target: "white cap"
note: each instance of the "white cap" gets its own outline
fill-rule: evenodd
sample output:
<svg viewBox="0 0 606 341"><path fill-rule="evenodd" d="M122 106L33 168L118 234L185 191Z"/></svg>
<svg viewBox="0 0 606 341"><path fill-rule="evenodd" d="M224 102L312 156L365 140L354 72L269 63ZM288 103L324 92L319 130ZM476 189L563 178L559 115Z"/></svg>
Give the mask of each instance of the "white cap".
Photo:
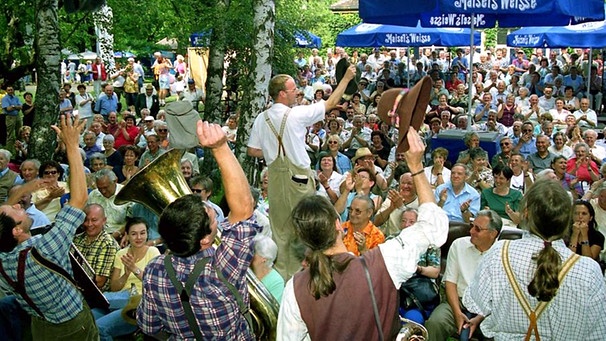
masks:
<svg viewBox="0 0 606 341"><path fill-rule="evenodd" d="M144 121L153 121L155 120L153 116L146 116L144 119Z"/></svg>

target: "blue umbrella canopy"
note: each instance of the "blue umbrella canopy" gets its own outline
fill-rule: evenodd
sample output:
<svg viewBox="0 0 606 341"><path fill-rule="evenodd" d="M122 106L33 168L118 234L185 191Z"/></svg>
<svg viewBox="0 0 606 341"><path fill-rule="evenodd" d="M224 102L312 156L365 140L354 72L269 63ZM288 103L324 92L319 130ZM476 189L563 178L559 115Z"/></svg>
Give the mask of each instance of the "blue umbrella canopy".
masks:
<svg viewBox="0 0 606 341"><path fill-rule="evenodd" d="M403 1L397 0L359 0L360 16L364 22L408 26L415 26L420 15L421 25L425 27L470 27L473 18L474 27L494 27L497 20L500 27L565 25L589 21L604 20L603 0L538 0L528 1L524 0L512 1L488 0L484 1L450 0Z"/></svg>
<svg viewBox="0 0 606 341"><path fill-rule="evenodd" d="M296 48L297 47L308 48L321 48L321 38L315 35L310 32L296 32L294 33L295 43Z"/></svg>
<svg viewBox="0 0 606 341"><path fill-rule="evenodd" d="M336 42L337 46L358 47L397 47L438 46L464 46L470 43L471 30L466 28L438 28L408 27L388 25L369 24L363 23L350 28L338 34ZM481 34L478 32L474 32L474 44L480 45L481 41Z"/></svg>
<svg viewBox="0 0 606 341"><path fill-rule="evenodd" d="M559 47L600 48L606 46L606 21L586 23L559 27L526 27L510 33L507 37L507 45L514 47Z"/></svg>

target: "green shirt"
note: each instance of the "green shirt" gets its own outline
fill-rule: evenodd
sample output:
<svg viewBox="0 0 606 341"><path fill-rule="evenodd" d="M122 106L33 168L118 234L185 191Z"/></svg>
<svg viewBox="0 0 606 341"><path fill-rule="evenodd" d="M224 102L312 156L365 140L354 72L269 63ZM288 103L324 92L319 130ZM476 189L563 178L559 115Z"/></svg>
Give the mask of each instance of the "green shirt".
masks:
<svg viewBox="0 0 606 341"><path fill-rule="evenodd" d="M517 211L519 207L520 202L523 196L521 192L517 190L513 189L509 189L509 193L504 196L498 195L493 192L493 188L489 188L481 191L481 209L488 207L498 213L501 217L506 219L510 219L506 212L506 204L508 203L510 207L513 211Z"/></svg>

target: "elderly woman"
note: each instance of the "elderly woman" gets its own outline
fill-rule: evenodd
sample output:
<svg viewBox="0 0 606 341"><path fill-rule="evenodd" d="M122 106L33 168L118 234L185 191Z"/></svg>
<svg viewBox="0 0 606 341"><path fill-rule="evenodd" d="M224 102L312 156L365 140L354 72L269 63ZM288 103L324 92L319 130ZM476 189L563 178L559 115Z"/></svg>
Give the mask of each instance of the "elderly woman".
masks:
<svg viewBox="0 0 606 341"><path fill-rule="evenodd" d="M103 137L103 141L104 153L106 158L106 162L109 167L108 168L112 169L121 166L123 163L123 159L122 154L115 149L114 146L115 139L114 136L108 134Z"/></svg>
<svg viewBox="0 0 606 341"><path fill-rule="evenodd" d="M27 159L21 163L20 168L19 166L20 171L20 175L23 182L28 182L38 178L38 174L39 170L41 164L39 160L35 159Z"/></svg>
<svg viewBox="0 0 606 341"><path fill-rule="evenodd" d="M164 121L156 120L154 123L154 127L156 134L158 138L158 142L159 148L164 150L168 149L169 144L168 135L168 124Z"/></svg>
<svg viewBox="0 0 606 341"><path fill-rule="evenodd" d="M332 203L335 203L340 195L339 186L343 178L343 176L337 170L335 158L327 152L321 152L318 157L320 168L317 173L318 179L318 183L321 185L317 191L318 194L326 196L330 199Z"/></svg>
<svg viewBox="0 0 606 341"><path fill-rule="evenodd" d="M583 185L583 189L589 189L592 182L599 180L599 171L596 163L591 158L590 153L590 149L586 143L580 141L574 148L575 156L569 159L566 166L566 172L576 177Z"/></svg>
<svg viewBox="0 0 606 341"><path fill-rule="evenodd" d="M553 144L548 147L548 151L556 155L562 155L567 159L573 156L574 152L572 148L566 144L567 138L565 132L560 131L553 134Z"/></svg>
<svg viewBox="0 0 606 341"><path fill-rule="evenodd" d="M513 227L517 226L520 222L520 218L518 213L519 205L523 197L522 193L520 191L510 188L511 184L511 180L513 173L512 169L507 166L499 163L493 170L494 184L493 188L484 189L481 193L481 207L485 208L489 208L499 214L503 220L503 224Z"/></svg>
<svg viewBox="0 0 606 341"><path fill-rule="evenodd" d="M123 120L119 124L119 128L115 131L113 135L115 138L115 147L119 149L124 146L129 145L133 145L137 142L136 139L139 134L139 127L136 126L135 121L135 116L128 114L123 116Z"/></svg>
<svg viewBox="0 0 606 341"><path fill-rule="evenodd" d="M46 161L39 167L39 177L49 182L49 186L38 190L32 193L32 201L38 209L44 213L51 222L55 220L55 217L61 208L60 197L69 192L68 183L58 180L63 177L64 171L63 167L57 161Z"/></svg>
<svg viewBox="0 0 606 341"><path fill-rule="evenodd" d="M118 251L115 257L113 271L111 275L110 287L110 291L104 294L110 303L109 309L104 309L96 308L92 310L97 323L101 340L110 340L114 337L130 334L137 330L137 326L129 323L122 318L122 309L129 302L130 292L134 287L139 295L142 293L142 282L144 269L151 260L161 254L156 247L147 245L148 233L148 228L145 220L138 218L129 218L125 226L125 232L129 246Z"/></svg>
<svg viewBox="0 0 606 341"><path fill-rule="evenodd" d="M580 198L583 194L583 189L581 184L576 177L576 176L566 172L567 164L567 160L564 156L560 155L555 157L552 161L551 166L557 179L565 190L570 192L573 198Z"/></svg>
<svg viewBox="0 0 606 341"><path fill-rule="evenodd" d="M604 245L605 237L597 229L597 225L595 217L595 211L591 203L585 200L576 200L573 207L573 222L567 245L570 250L580 255L592 258L597 261L599 260L599 255Z"/></svg>
<svg viewBox="0 0 606 341"><path fill-rule="evenodd" d="M192 162L188 159L187 158L183 158L180 163L181 167L181 172L185 178L187 182L193 177L197 175L197 172L195 172Z"/></svg>
<svg viewBox="0 0 606 341"><path fill-rule="evenodd" d="M438 147L431 153L433 165L424 168L424 173L433 189L447 181L451 180L450 179L451 170L445 167L445 162L447 161L449 152L448 150L442 147Z"/></svg>
<svg viewBox="0 0 606 341"><path fill-rule="evenodd" d="M281 302L285 284L284 280L280 274L273 268L273 264L277 255L278 249L277 245L270 237L263 235L257 235L254 239L254 254L251 263L251 268L256 276L275 299L279 302Z"/></svg>
<svg viewBox="0 0 606 341"><path fill-rule="evenodd" d="M347 156L340 152L340 149L343 143L342 139L338 136L334 135L329 135L326 140L326 144L328 147L327 153L335 158L336 162L337 171L341 174L345 174L352 169L352 165L351 161ZM320 169L319 162L315 169Z"/></svg>
<svg viewBox="0 0 606 341"><path fill-rule="evenodd" d="M487 161L488 155L486 151L479 147L470 150L471 164L468 166L470 170L471 174L467 180L468 184L473 187L480 193L485 189L492 187L494 184L494 179L492 174L492 170L488 167L488 163Z"/></svg>
<svg viewBox="0 0 606 341"><path fill-rule="evenodd" d="M410 290L406 283L411 283L423 279L429 278L433 282L439 277L441 268L440 265L441 253L441 249L434 245L430 245L425 253L421 254L417 266L416 272L414 276L406 282L402 284L400 291L400 304L404 311L403 317L407 319L411 320L420 324L424 324L425 320L431 313L439 301L439 293L436 291L437 302L422 304L423 312L415 305L417 304L406 299L407 293L405 290ZM406 208L402 214L400 230L403 230L412 226L417 222L418 212L416 208ZM414 295L415 291L411 289L411 293Z"/></svg>
<svg viewBox="0 0 606 341"><path fill-rule="evenodd" d="M467 132L464 137L464 142L468 149L460 152L456 163L460 163L467 164L471 161L470 154L470 150L474 148L479 147L480 143L479 135L474 132Z"/></svg>

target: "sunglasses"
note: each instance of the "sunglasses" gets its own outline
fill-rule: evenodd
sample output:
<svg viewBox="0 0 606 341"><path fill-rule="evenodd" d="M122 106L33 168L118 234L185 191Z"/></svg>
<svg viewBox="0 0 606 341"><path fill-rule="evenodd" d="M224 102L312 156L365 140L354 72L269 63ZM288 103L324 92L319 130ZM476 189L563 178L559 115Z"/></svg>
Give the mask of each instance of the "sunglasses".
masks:
<svg viewBox="0 0 606 341"><path fill-rule="evenodd" d="M511 144L508 142L504 142L506 143L500 143L500 146L508 146Z"/></svg>
<svg viewBox="0 0 606 341"><path fill-rule="evenodd" d="M42 174L47 175L54 175L58 174L58 171L57 170L53 170L51 171L44 171L44 173Z"/></svg>
<svg viewBox="0 0 606 341"><path fill-rule="evenodd" d="M169 130L167 129L158 129L159 132L166 132Z"/></svg>
<svg viewBox="0 0 606 341"><path fill-rule="evenodd" d="M198 194L202 193L203 190L201 189L192 189L190 190L194 193L198 193Z"/></svg>
<svg viewBox="0 0 606 341"><path fill-rule="evenodd" d="M328 141L329 144L338 144L338 142L336 141Z"/></svg>
<svg viewBox="0 0 606 341"><path fill-rule="evenodd" d="M534 130L530 129L525 129L521 131L525 132L531 132Z"/></svg>

